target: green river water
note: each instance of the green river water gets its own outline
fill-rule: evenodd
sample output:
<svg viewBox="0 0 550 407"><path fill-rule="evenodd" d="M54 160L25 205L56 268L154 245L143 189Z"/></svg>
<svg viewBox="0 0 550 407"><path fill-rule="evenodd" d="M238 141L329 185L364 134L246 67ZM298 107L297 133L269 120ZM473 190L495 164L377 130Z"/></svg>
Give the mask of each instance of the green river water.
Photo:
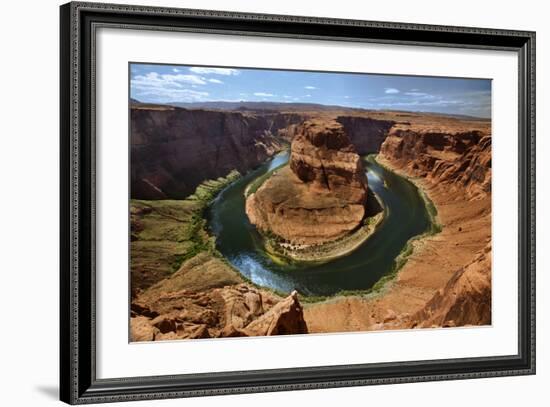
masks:
<svg viewBox="0 0 550 407"><path fill-rule="evenodd" d="M208 209L207 215L210 231L216 238L216 247L240 273L255 284L289 294L294 289L306 296L329 296L344 291L369 290L383 277L393 272L396 266L396 259L406 247L409 240L430 230L432 223L426 203L416 186L406 179L380 166L372 155L365 157L364 162L367 173L369 187L378 197L385 207L385 217L374 233L360 246L352 252L344 256L325 263L296 263L282 264L273 261L264 251L260 235L249 221L245 212L245 202L244 191L250 182L275 168L288 162L288 153L281 153L233 183L219 193Z"/></svg>

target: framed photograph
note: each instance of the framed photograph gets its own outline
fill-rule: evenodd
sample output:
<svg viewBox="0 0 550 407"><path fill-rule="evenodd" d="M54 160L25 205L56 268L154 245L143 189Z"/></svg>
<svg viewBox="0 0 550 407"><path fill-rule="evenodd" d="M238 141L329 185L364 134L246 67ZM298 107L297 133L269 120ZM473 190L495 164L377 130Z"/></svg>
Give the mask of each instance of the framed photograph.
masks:
<svg viewBox="0 0 550 407"><path fill-rule="evenodd" d="M535 32L487 29L73 2L61 6L61 302L61 400L73 404L472 378L535 374Z"/></svg>

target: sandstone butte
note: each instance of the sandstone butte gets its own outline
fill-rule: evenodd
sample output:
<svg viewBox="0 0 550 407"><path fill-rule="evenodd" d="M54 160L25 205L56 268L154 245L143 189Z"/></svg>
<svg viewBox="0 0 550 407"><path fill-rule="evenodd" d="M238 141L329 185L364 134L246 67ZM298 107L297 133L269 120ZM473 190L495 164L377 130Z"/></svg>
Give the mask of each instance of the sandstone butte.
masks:
<svg viewBox="0 0 550 407"><path fill-rule="evenodd" d="M356 152L341 124L333 120L316 119L304 122L299 128L292 142L289 165L275 172L252 194L246 199L246 212L251 222L261 231L275 237L283 247L305 247L334 241L356 230L362 223L366 214L367 188L367 180L360 156Z"/></svg>
<svg viewBox="0 0 550 407"><path fill-rule="evenodd" d="M419 186L436 206L441 233L414 241L412 253L395 278L376 294L343 296L320 302L301 304L296 293L283 297L248 283L221 259L204 252L184 261L177 271L168 276L148 273L173 259L169 255L177 243L172 236L148 238L146 233L151 224L159 220L163 211L137 211L135 217L144 224L132 243L131 271L132 275L131 332L132 341L279 334L342 332L369 330L486 325L491 323L491 121L420 113L336 111L222 112L138 106L132 110L132 159L144 153L148 160L132 172L132 198L148 199L162 191L161 198L176 198L198 186L196 175L185 171L185 166L197 161L192 145L202 145L202 159L208 158L209 164L199 176L213 178L223 176L232 168L251 166L281 149L280 139L305 141L296 144L296 164L291 163L289 176L311 180L311 187L322 190L330 182L316 162L307 157L308 137L300 127L306 122L341 123L359 155L379 151L377 159L381 164L410 179ZM209 130L234 132L224 139L211 140L206 136ZM350 189L356 203L361 201L361 188ZM172 211L162 218L164 222L171 222L178 217ZM179 123L178 133L169 131L172 122ZM185 188L172 183L178 177L182 179ZM160 243L166 252L155 258ZM344 168L353 168L349 161L343 160ZM336 124L331 124L332 131L341 132ZM288 231L294 236L300 236L300 231ZM336 228L328 234L338 234Z"/></svg>

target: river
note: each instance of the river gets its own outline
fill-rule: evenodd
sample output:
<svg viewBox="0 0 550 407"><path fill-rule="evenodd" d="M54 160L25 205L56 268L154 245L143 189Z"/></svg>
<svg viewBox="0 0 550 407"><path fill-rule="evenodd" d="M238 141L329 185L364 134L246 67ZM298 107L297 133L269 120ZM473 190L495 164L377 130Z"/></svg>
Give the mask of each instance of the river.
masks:
<svg viewBox="0 0 550 407"><path fill-rule="evenodd" d="M281 153L258 168L231 184L220 193L208 208L207 215L210 232L215 236L217 248L235 268L255 284L289 294L294 289L306 296L322 296L333 295L341 291L366 290L394 269L396 258L405 247L408 240L429 230L432 225L426 204L415 185L406 179L384 168L377 163L372 155L364 158L369 187L381 199L386 211L384 219L372 236L354 251L342 257L321 264L303 263L282 264L274 261L264 253L261 238L253 225L251 225L245 212L245 202L244 191L249 183L269 171L288 162L288 153Z"/></svg>

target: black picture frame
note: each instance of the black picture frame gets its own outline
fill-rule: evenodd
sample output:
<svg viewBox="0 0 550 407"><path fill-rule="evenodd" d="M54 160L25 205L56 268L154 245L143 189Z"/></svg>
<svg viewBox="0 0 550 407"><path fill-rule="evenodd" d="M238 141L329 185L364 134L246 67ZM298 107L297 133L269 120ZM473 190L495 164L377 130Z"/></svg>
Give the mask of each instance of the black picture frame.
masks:
<svg viewBox="0 0 550 407"><path fill-rule="evenodd" d="M320 18L120 5L73 2L60 6L60 155L60 203L60 399L72 404L306 389L424 381L535 374L535 32ZM519 58L519 166L518 170L519 230L518 296L519 302L518 353L508 356L330 366L180 375L102 379L96 378L95 305L95 122L95 57L94 39L96 27L120 27L135 30L164 30L342 41L349 41L514 51Z"/></svg>

